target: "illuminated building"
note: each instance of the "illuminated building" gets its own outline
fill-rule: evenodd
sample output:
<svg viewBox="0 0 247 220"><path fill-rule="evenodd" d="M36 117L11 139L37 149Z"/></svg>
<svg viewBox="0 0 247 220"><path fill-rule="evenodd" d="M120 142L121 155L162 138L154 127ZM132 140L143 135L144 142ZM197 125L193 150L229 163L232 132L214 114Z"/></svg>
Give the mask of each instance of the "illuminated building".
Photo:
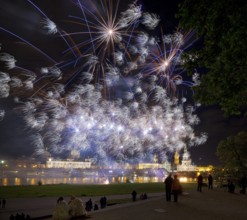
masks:
<svg viewBox="0 0 247 220"><path fill-rule="evenodd" d="M196 167L196 171L201 173L204 172L212 172L213 168L213 166L211 165L207 166L198 166Z"/></svg>
<svg viewBox="0 0 247 220"><path fill-rule="evenodd" d="M66 161L60 160L53 160L52 158L48 158L50 159L46 162L46 167L49 168L59 168L72 169L76 169L80 168L83 169L87 168L91 168L91 162L90 160L86 161L81 161L65 160Z"/></svg>
<svg viewBox="0 0 247 220"><path fill-rule="evenodd" d="M181 164L178 164L176 168L177 172L182 172L186 171L188 172L192 172L196 171L196 167L194 164L193 166L190 158L190 155L186 147L185 146L183 155L182 159Z"/></svg>
<svg viewBox="0 0 247 220"><path fill-rule="evenodd" d="M165 167L161 164L157 163L140 163L137 165L137 169L154 169L163 168Z"/></svg>
<svg viewBox="0 0 247 220"><path fill-rule="evenodd" d="M190 157L190 153L188 151L186 147L185 146L181 162L180 164L179 157L179 153L176 151L174 155L174 165L173 171L183 173L193 172L205 173L212 172L213 168L213 166L212 165L204 166L197 166L192 164L192 161Z"/></svg>

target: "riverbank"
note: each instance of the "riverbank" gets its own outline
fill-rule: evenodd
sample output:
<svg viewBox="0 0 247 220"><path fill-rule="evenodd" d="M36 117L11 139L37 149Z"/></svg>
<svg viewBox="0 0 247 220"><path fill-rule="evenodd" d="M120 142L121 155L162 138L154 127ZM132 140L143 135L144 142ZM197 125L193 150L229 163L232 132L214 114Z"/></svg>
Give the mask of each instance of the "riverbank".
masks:
<svg viewBox="0 0 247 220"><path fill-rule="evenodd" d="M147 220L152 219L159 220L167 218L182 220L189 220L194 219L207 220L242 220L246 219L247 213L246 205L247 203L247 196L242 194L236 193L232 194L227 192L224 188L218 188L213 190L209 190L204 187L202 193L197 192L196 189L190 189L185 191L184 194L179 197L179 203L170 202L166 202L164 193L156 193L148 194L148 200L138 200L136 203L131 201L127 203L108 206L104 209L100 209L97 211L90 212L91 219L98 220L104 219L111 220L134 220L138 219ZM51 219L51 215L57 199L56 197L47 197L45 198L30 198L8 199L6 205L6 209L0 209L0 219L2 220L9 219L10 214L14 214L23 212L25 214L29 214L32 218L36 218L43 216L47 216L47 219ZM126 194L124 195L119 195L107 196L107 200L118 199L131 198L130 194ZM91 197L94 203L98 201L100 197L96 196L97 197ZM82 199L84 203L90 198L88 197L83 197ZM69 202L69 196L64 198Z"/></svg>

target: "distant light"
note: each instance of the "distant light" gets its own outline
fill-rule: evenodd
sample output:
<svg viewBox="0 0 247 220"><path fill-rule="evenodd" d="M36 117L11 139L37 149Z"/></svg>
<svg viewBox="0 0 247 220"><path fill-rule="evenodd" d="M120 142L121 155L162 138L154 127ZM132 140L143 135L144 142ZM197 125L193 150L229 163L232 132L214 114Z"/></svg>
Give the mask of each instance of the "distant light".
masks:
<svg viewBox="0 0 247 220"><path fill-rule="evenodd" d="M108 185L110 183L108 179L105 179L103 183L104 184Z"/></svg>
<svg viewBox="0 0 247 220"><path fill-rule="evenodd" d="M180 176L179 181L184 183L187 182L188 182L188 178L186 177L181 177Z"/></svg>

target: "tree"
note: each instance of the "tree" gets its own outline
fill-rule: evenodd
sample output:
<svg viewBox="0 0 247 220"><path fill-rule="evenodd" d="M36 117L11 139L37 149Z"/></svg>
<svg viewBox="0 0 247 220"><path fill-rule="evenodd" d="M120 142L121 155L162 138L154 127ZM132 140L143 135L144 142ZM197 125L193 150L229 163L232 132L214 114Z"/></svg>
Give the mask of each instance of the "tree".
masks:
<svg viewBox="0 0 247 220"><path fill-rule="evenodd" d="M179 4L179 11L176 16L179 20L179 25L181 29L195 30L202 42L201 46L195 49L196 56L188 64L188 69L197 67L206 69L206 73L201 76L201 84L195 88L195 99L206 105L218 104L227 116L234 115L246 114L247 100L247 30L246 32L247 24L246 16L247 12L247 1L245 0L195 0L185 0Z"/></svg>
<svg viewBox="0 0 247 220"><path fill-rule="evenodd" d="M222 140L218 145L216 154L221 162L223 162L225 169L229 171L231 173L239 174L240 175L245 174L246 176L247 168L247 132L239 132L237 135L228 137L226 140Z"/></svg>

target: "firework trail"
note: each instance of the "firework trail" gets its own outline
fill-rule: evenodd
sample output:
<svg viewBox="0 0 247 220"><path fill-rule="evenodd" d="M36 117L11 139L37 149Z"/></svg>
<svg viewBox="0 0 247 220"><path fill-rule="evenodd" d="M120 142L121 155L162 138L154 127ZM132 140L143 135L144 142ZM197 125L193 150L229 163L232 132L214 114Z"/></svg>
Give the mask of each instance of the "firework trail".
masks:
<svg viewBox="0 0 247 220"><path fill-rule="evenodd" d="M177 65L181 66L181 58L183 38L181 34L164 35L162 39L162 49L159 45L155 37L150 37L146 32L137 30L140 23L148 29L153 29L158 25L159 19L157 15L141 11L141 5L130 4L128 8L119 13L120 1L73 1L80 12L80 16L70 16L69 25L80 26L79 31L67 32L60 28L38 7L31 0L27 1L42 16L41 23L48 33L62 39L67 48L63 53L62 61L57 61L27 40L5 28L0 27L2 31L14 36L46 58L50 65L40 67L39 72L16 66L16 61L14 57L3 51L0 55L0 59L5 65L5 71L0 73L0 98L6 98L18 92L20 94L15 100L28 128L32 134L32 142L36 149L35 154L41 156L48 151L53 157L82 159L90 157L98 164L145 161L151 161L154 155L158 155L159 161L164 162L168 151L179 150L186 146L198 146L206 141L206 134L196 135L192 127L200 122L194 112L194 108L185 105L178 100L174 96L177 86L182 83L192 86L193 82L184 82L179 70L175 69ZM103 90L106 85L111 98L106 99ZM0 109L0 120L4 117L5 111ZM195 78L198 84L198 74Z"/></svg>

